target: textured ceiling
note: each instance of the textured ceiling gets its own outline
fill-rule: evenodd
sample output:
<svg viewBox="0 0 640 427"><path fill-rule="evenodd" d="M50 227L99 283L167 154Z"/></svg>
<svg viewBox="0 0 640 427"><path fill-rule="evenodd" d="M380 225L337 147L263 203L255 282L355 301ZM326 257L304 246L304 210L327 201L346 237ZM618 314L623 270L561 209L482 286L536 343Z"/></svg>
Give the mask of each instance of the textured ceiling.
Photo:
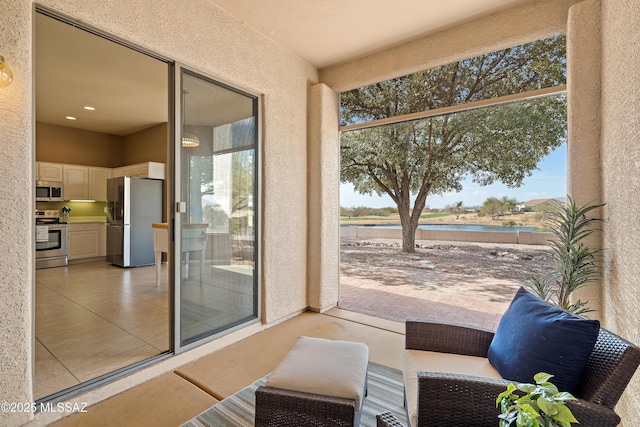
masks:
<svg viewBox="0 0 640 427"><path fill-rule="evenodd" d="M532 0L317 0L212 0L216 5L318 68L322 68L369 54L490 13Z"/></svg>

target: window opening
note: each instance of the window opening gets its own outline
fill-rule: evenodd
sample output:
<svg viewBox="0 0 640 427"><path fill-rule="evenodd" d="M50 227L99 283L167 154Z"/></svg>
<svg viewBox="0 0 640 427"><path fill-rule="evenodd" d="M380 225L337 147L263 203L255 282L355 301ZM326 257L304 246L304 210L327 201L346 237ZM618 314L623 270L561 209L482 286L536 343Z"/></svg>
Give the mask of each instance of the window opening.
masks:
<svg viewBox="0 0 640 427"><path fill-rule="evenodd" d="M432 262L416 253L416 243L423 247L428 241L416 241L417 226L429 215L450 215L449 212L425 212L433 196L458 191L469 180L481 185L501 182L508 188L518 187L538 166L540 162L557 149L564 150L566 142L566 69L565 36L561 34L533 42L356 89L340 94L341 158L341 183L353 185L355 193L384 196L395 211L395 223L399 230L394 238L403 242L392 258L402 266L413 264L416 269L438 269ZM343 241L343 253L356 251L362 244ZM353 275L355 266L342 264L342 271ZM387 279L399 286L406 275ZM343 225L358 223L358 218L344 218ZM342 236L350 236L357 232L343 228ZM350 296L349 292L341 292L341 301ZM367 253L366 244L360 252ZM373 235L369 228L366 235Z"/></svg>

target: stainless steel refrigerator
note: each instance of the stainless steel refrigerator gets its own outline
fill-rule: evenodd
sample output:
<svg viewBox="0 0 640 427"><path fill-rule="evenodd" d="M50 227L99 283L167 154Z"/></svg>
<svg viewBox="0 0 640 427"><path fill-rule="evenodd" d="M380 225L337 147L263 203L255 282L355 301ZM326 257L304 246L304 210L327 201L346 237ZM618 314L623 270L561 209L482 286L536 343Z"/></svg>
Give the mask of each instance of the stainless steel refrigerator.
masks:
<svg viewBox="0 0 640 427"><path fill-rule="evenodd" d="M153 232L152 223L162 223L162 201L163 181L159 180L143 179L125 176L107 179L107 261L121 267L134 267L154 264Z"/></svg>

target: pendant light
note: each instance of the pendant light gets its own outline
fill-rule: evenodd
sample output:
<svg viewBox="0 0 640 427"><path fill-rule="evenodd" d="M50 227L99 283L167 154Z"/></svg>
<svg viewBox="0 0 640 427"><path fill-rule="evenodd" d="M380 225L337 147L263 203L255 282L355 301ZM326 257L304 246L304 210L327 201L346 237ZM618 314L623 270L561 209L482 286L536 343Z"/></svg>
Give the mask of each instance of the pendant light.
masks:
<svg viewBox="0 0 640 427"><path fill-rule="evenodd" d="M184 131L183 127L182 142L182 147L196 147L200 145L199 138L195 135ZM185 108L186 96L189 92L185 88L182 92L182 107L183 111L182 114L183 124L184 122L184 112Z"/></svg>
<svg viewBox="0 0 640 427"><path fill-rule="evenodd" d="M13 78L13 73L10 67L4 63L4 57L0 54L0 88L6 87L12 82Z"/></svg>
<svg viewBox="0 0 640 427"><path fill-rule="evenodd" d="M183 131L182 142L182 146L185 147L195 147L199 146L200 142L198 137L197 136L190 133L184 132Z"/></svg>

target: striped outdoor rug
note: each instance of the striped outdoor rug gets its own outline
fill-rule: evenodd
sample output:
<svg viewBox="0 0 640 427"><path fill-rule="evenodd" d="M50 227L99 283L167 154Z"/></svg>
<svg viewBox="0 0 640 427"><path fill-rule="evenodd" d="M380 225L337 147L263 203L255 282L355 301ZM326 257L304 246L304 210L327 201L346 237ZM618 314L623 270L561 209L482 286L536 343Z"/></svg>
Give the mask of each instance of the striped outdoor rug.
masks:
<svg viewBox="0 0 640 427"><path fill-rule="evenodd" d="M376 427L375 415L388 410L395 414L402 423L406 425L406 416L403 404L403 391L402 372L398 370L370 362L368 374L368 394L364 402L363 412L361 418L361 427ZM184 424L183 427L227 427L254 426L255 391L258 387L265 384L266 377L259 380L235 394L225 399Z"/></svg>

